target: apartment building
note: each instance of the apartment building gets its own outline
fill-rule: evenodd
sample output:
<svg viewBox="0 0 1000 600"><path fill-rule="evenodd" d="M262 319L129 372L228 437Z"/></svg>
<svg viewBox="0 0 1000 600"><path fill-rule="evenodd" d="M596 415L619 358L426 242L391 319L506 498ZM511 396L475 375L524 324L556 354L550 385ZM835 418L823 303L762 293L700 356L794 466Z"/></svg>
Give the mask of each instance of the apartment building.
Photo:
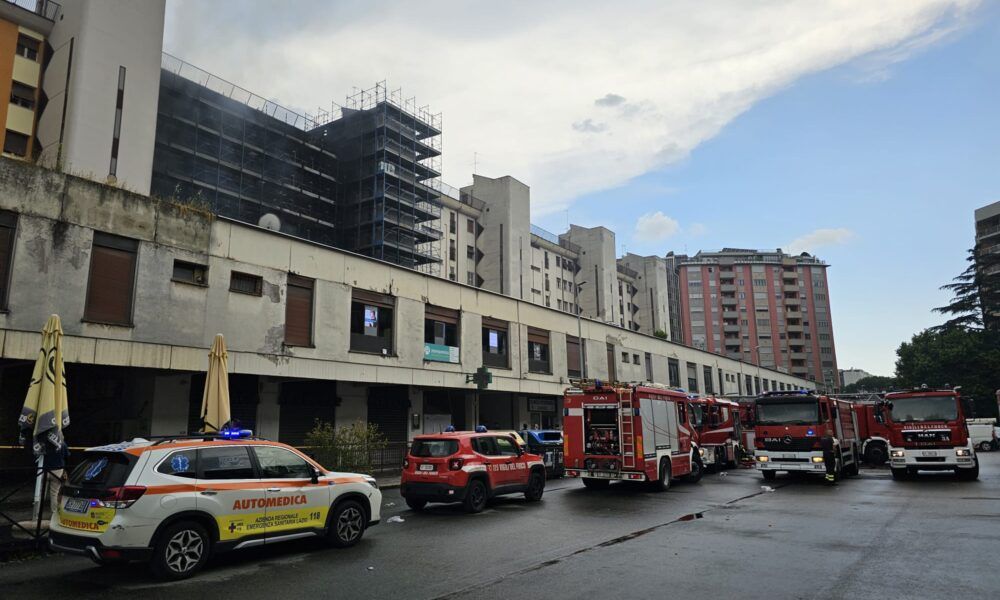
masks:
<svg viewBox="0 0 1000 600"><path fill-rule="evenodd" d="M840 386L845 387L854 384L861 380L872 376L870 373L862 369L854 368L842 369L839 371L840 377Z"/></svg>
<svg viewBox="0 0 1000 600"><path fill-rule="evenodd" d="M976 244L984 250L988 252L1000 252L1000 201L998 201L975 210L975 220Z"/></svg>
<svg viewBox="0 0 1000 600"><path fill-rule="evenodd" d="M780 251L764 251L741 249L725 249L720 251L698 253L681 262L679 268L680 296L685 339L694 347L810 378L831 388L839 385L826 270L829 265L805 253L793 257ZM769 391L765 381L761 391Z"/></svg>
<svg viewBox="0 0 1000 600"><path fill-rule="evenodd" d="M38 115L46 98L41 90L43 65L48 58L46 37L51 31L61 6L53 2L0 2L0 98L9 98L9 102L0 104L0 121L5 125L0 134L3 156L24 160L34 160L38 152L36 134Z"/></svg>
<svg viewBox="0 0 1000 600"><path fill-rule="evenodd" d="M588 376L606 379L667 382L701 392L744 393L748 376L774 390L812 387L809 380L768 368L751 368L742 362L566 312L220 216L8 159L0 159L0 222L8 224L12 250L0 257L9 276L0 280L5 303L0 314L0 418L0 436L7 445L16 437L14 425L37 351L40 327L52 312L62 316L67 379L74 408L73 444L92 445L145 435L176 434L195 425L209 346L215 333L223 333L228 341L232 413L242 424L269 438L300 444L316 418L342 425L361 421L378 425L401 452L415 433L438 431L448 424L514 428L529 423L559 426L563 391L585 362ZM466 375L485 365L493 372L493 383L484 391L467 382Z"/></svg>

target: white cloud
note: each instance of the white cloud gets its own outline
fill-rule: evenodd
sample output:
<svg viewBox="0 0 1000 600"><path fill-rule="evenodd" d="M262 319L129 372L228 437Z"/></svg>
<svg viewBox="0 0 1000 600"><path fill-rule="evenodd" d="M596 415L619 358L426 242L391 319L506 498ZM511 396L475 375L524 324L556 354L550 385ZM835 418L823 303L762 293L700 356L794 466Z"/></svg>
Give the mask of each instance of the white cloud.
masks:
<svg viewBox="0 0 1000 600"><path fill-rule="evenodd" d="M784 251L790 254L798 254L804 252L814 253L819 248L834 245L841 245L846 243L854 237L854 233L850 230L846 228L827 228L815 230L788 243L784 249Z"/></svg>
<svg viewBox="0 0 1000 600"><path fill-rule="evenodd" d="M654 242L664 240L676 234L680 229L679 223L674 219L659 211L644 214L637 220L633 237L635 240L643 242Z"/></svg>
<svg viewBox="0 0 1000 600"><path fill-rule="evenodd" d="M689 227L687 231L689 235L694 236L701 236L707 234L707 228L704 224L700 223L694 223Z"/></svg>
<svg viewBox="0 0 1000 600"><path fill-rule="evenodd" d="M296 107L328 107L356 87L368 87L381 79L443 114L444 180L459 187L470 181L475 152L480 173L493 176L510 174L531 186L535 217L561 210L581 194L620 185L639 175L681 159L754 104L808 74L863 58L883 56L879 69L899 61L953 31L968 19L979 0L776 0L765 2L680 0L632 2L625 11L619 4L586 0L499 3L430 1L421 3L297 0L294 11L267 0L170 0L165 50L263 96L279 98Z"/></svg>

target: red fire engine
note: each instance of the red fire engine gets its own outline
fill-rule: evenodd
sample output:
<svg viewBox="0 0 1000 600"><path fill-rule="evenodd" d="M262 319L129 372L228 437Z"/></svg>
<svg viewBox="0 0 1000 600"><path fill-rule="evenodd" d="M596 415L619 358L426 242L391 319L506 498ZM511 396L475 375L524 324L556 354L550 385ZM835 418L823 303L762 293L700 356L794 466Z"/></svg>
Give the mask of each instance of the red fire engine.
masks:
<svg viewBox="0 0 1000 600"><path fill-rule="evenodd" d="M880 407L889 435L890 467L894 478L902 479L921 470L952 470L962 479L973 480L978 478L979 462L969 434L959 393L953 389L935 390L924 388L909 391L888 393Z"/></svg>
<svg viewBox="0 0 1000 600"><path fill-rule="evenodd" d="M656 385L603 384L599 381L588 381L566 391L564 399L564 460L567 477L581 477L587 488L605 488L612 480L647 481L655 491L665 490L674 478L694 482L701 478L703 470L686 394L680 391Z"/></svg>
<svg viewBox="0 0 1000 600"><path fill-rule="evenodd" d="M737 403L727 399L711 397L693 398L690 402L693 422L698 434L699 452L705 467L709 469L730 468L736 466L740 456L740 408Z"/></svg>
<svg viewBox="0 0 1000 600"><path fill-rule="evenodd" d="M879 466L885 464L888 459L889 431L880 415L875 402L856 401L853 406L858 427L858 437L862 444L861 451L864 462L870 465Z"/></svg>
<svg viewBox="0 0 1000 600"><path fill-rule="evenodd" d="M838 479L842 474L857 475L859 467L859 447L854 413L851 402L809 392L767 392L756 400L755 437L755 465L766 480L774 480L777 471L825 473L826 467L820 441L826 431L831 430L840 447L834 471Z"/></svg>

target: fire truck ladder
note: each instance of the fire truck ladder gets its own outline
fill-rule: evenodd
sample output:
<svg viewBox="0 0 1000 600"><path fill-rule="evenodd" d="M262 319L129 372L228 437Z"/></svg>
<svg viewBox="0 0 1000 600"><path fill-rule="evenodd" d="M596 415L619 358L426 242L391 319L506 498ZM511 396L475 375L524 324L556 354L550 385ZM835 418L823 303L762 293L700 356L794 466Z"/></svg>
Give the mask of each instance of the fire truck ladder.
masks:
<svg viewBox="0 0 1000 600"><path fill-rule="evenodd" d="M620 422L620 441L624 468L636 468L636 463L634 425L633 391L630 389L625 390L621 390L619 424Z"/></svg>

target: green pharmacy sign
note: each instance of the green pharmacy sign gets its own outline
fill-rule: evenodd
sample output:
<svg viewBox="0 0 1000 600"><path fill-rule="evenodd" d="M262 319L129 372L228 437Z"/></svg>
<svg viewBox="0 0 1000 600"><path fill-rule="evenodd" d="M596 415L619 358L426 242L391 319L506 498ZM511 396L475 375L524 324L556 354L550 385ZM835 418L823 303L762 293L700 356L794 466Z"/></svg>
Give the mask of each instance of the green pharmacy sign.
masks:
<svg viewBox="0 0 1000 600"><path fill-rule="evenodd" d="M451 346L429 343L424 343L424 360L436 362L459 363L459 348Z"/></svg>

